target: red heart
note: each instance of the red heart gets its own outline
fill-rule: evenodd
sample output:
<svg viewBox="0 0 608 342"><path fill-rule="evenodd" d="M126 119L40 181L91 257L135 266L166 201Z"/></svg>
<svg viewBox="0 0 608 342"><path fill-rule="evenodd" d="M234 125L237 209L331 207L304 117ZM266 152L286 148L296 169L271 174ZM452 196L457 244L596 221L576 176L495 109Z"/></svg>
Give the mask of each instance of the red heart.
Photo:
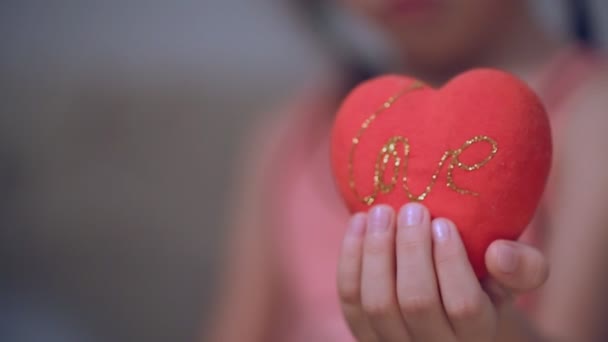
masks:
<svg viewBox="0 0 608 342"><path fill-rule="evenodd" d="M339 190L351 212L365 211L373 204L386 203L397 209L407 202L420 201L429 208L433 217L448 217L457 225L468 252L469 258L477 275L482 278L486 272L484 260L485 251L491 242L497 239L517 239L533 217L544 189L550 168L552 152L550 124L543 106L538 98L522 81L504 72L487 69L477 69L459 75L437 91L409 77L388 75L365 82L352 91L339 109L332 132L331 150L332 166Z"/></svg>

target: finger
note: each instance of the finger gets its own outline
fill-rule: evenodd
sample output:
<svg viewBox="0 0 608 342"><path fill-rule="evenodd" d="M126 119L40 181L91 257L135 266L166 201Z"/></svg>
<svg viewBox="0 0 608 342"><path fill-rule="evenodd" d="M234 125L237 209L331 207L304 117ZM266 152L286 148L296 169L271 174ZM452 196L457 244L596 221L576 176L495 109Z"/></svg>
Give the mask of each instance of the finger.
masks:
<svg viewBox="0 0 608 342"><path fill-rule="evenodd" d="M343 241L338 264L337 277L338 292L342 311L353 335L360 341L369 342L376 341L375 334L364 313L361 304L361 267L363 251L363 244L367 220L366 214L360 213L353 216L350 221Z"/></svg>
<svg viewBox="0 0 608 342"><path fill-rule="evenodd" d="M482 287L488 295L494 306L496 311L498 312L507 304L512 303L514 298L513 293L505 288L499 283L490 277L486 277L482 282Z"/></svg>
<svg viewBox="0 0 608 342"><path fill-rule="evenodd" d="M516 293L528 291L535 289L544 284L548 277L549 273L549 267L546 259L541 252L534 248L521 243L503 240L499 240L492 243L487 250L485 257L486 266L493 279L508 290Z"/></svg>
<svg viewBox="0 0 608 342"><path fill-rule="evenodd" d="M408 335L398 307L395 285L395 236L394 211L390 206L380 205L373 208L368 215L367 231L364 244L363 267L361 285L361 293L362 305L373 328L381 341L408 341Z"/></svg>
<svg viewBox="0 0 608 342"><path fill-rule="evenodd" d="M488 341L493 339L496 323L496 315L490 300L487 295L482 289L469 261L464 246L456 228L451 221L444 219L437 219L432 222L435 266L444 307L456 335L462 341Z"/></svg>
<svg viewBox="0 0 608 342"><path fill-rule="evenodd" d="M396 244L397 266L397 294L402 314L405 320L407 328L413 339L418 341L443 342L452 340L454 336L451 328L443 310L437 282L433 260L430 217L428 210L422 205L417 203L410 203L401 208L397 222Z"/></svg>

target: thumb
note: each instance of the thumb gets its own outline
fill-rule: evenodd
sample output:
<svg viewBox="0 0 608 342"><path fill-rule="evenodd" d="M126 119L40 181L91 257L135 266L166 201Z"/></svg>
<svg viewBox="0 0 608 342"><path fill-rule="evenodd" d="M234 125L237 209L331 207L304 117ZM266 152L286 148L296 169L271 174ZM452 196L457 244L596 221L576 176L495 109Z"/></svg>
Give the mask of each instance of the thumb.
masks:
<svg viewBox="0 0 608 342"><path fill-rule="evenodd" d="M491 276L496 283L506 290L513 293L518 293L525 292L536 289L545 283L549 274L549 266L545 258L540 251L530 246L517 242L501 240L497 240L490 245L485 254L485 260L486 266Z"/></svg>

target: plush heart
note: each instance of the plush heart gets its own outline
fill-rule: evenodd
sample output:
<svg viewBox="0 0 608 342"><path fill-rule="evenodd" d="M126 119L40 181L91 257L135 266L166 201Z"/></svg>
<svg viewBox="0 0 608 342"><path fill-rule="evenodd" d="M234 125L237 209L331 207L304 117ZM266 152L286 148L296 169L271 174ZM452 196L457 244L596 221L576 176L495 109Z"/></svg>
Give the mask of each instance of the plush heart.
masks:
<svg viewBox="0 0 608 342"><path fill-rule="evenodd" d="M486 275L484 255L489 244L496 239L517 239L533 217L544 189L550 168L552 153L550 124L543 106L537 96L521 81L509 74L492 69L477 69L459 75L437 90L411 78L392 75L384 76L365 82L353 90L340 107L332 132L331 151L332 167L339 190L351 212L366 211L371 205L385 203L397 209L407 202L420 201L428 207L433 217L447 217L455 222L466 246L469 258L478 277Z"/></svg>

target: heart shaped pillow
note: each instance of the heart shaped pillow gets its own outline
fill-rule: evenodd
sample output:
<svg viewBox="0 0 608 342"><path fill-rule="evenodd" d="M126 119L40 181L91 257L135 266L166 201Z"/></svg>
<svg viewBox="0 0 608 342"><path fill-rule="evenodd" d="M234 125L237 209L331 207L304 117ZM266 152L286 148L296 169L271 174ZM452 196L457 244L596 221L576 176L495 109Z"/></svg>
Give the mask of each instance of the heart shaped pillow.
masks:
<svg viewBox="0 0 608 342"><path fill-rule="evenodd" d="M549 121L541 101L522 81L507 73L489 69L476 69L459 75L437 90L409 77L392 75L379 77L361 84L348 95L339 109L332 132L331 149L332 168L338 188L351 212L366 211L373 205L383 203L397 209L407 202L420 201L428 207L433 217L447 217L455 222L466 246L469 258L477 275L482 278L486 273L484 255L489 244L496 239L517 239L532 219L544 190L551 163L552 145Z"/></svg>

